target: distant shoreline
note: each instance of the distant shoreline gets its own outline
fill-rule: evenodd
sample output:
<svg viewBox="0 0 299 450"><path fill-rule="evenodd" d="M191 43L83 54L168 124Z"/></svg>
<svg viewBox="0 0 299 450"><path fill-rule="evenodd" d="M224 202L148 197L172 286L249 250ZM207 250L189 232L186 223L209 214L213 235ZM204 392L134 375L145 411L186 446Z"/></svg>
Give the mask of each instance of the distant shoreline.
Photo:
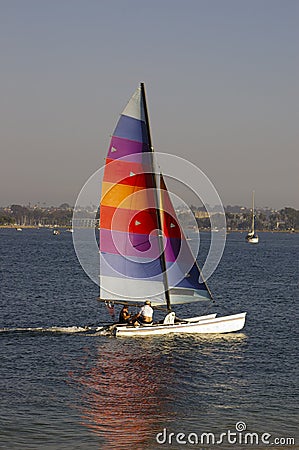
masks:
<svg viewBox="0 0 299 450"><path fill-rule="evenodd" d="M9 229L13 229L17 230L18 228L25 229L51 229L49 230L56 229L69 229L72 227L66 226L43 226L25 225L0 225L0 228Z"/></svg>
<svg viewBox="0 0 299 450"><path fill-rule="evenodd" d="M12 225L14 226L8 225L0 225L0 229L12 229L16 230L19 228L26 230L24 229L49 229L47 230L64 229L68 230L72 227L66 226L31 226L33 225L20 226ZM295 234L299 232L299 230L293 230L295 231L287 230L270 230L264 229L262 230L256 230L256 232L260 233L264 233L268 232L273 233L282 233ZM227 234L234 233L248 233L248 230L241 230L235 229L233 230L227 230ZM199 228L199 232L209 232L212 230L200 230ZM86 227L86 229L92 228L90 227Z"/></svg>

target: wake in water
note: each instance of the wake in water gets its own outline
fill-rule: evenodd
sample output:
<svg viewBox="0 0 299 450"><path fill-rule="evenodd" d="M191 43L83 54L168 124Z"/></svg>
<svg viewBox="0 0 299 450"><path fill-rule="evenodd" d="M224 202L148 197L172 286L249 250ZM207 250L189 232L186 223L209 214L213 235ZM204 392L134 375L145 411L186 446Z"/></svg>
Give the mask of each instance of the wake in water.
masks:
<svg viewBox="0 0 299 450"><path fill-rule="evenodd" d="M0 333L26 332L49 333L59 333L66 334L79 333L96 332L102 330L103 326L78 326L60 327L54 326L52 327L20 327L4 328L0 328Z"/></svg>

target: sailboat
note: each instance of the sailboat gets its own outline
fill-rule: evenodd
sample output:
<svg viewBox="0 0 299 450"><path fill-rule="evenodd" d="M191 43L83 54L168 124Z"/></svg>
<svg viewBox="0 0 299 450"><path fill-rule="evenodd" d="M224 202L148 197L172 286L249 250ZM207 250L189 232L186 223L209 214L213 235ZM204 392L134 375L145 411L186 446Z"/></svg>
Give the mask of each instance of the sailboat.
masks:
<svg viewBox="0 0 299 450"><path fill-rule="evenodd" d="M246 237L246 240L247 242L255 244L259 242L259 238L257 234L255 232L255 222L254 203L254 192L253 190L252 199L252 224L251 229L248 233Z"/></svg>
<svg viewBox="0 0 299 450"><path fill-rule="evenodd" d="M148 336L175 333L226 333L240 330L244 327L246 312L219 318L214 314L185 318L177 318L173 309L175 305L207 301L212 301L212 294L193 255L176 215L163 175L156 170L154 154L151 137L145 90L145 86L142 82L129 101L121 115L112 136L105 165L100 206L99 248L100 260L100 273L99 277L100 293L98 300L110 304L142 305L146 299L150 300L153 307L159 309L164 308L166 315L162 321L148 325L113 324L109 329L117 336Z"/></svg>

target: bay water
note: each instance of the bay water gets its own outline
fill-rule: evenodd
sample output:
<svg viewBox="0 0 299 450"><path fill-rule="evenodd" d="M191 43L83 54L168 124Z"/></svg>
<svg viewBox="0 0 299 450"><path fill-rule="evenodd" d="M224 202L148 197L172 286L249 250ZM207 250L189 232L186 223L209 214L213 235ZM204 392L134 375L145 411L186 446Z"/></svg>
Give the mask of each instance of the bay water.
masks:
<svg viewBox="0 0 299 450"><path fill-rule="evenodd" d="M97 302L98 288L85 274L76 258L70 233L63 231L55 237L49 229L25 229L21 232L11 229L0 229L0 293L1 297L0 332L1 354L0 374L1 396L0 423L0 449L143 449L174 448L246 448L245 433L255 433L254 441L247 448L299 448L298 423L298 257L299 235L283 233L260 233L260 244L252 245L245 242L245 234L229 233L222 261L208 282L218 304L201 312L216 312L223 315L247 311L246 326L241 332L224 335L179 335L144 338L118 338L98 335L93 331L97 325L108 323L111 318L104 305ZM197 314L193 305L175 308L179 317ZM208 236L203 232L200 237L204 251ZM84 326L92 327L86 333Z"/></svg>

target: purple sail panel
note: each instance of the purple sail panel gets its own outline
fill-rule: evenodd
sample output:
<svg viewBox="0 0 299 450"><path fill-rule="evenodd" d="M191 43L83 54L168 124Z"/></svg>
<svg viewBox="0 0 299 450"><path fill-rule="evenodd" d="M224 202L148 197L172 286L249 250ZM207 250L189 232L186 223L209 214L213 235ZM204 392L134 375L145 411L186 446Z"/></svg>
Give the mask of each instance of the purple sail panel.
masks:
<svg viewBox="0 0 299 450"><path fill-rule="evenodd" d="M147 258L150 260L156 259L159 255L159 247L158 236L154 236L147 234L139 234L105 229L101 229L100 231L101 251L106 253L115 254L119 254L125 256L132 257L136 260L139 258Z"/></svg>
<svg viewBox="0 0 299 450"><path fill-rule="evenodd" d="M148 144L120 138L113 136L111 140L107 158L112 159L117 159L125 157L136 155L141 154L137 160L131 159L126 159L126 160L139 163L142 155L142 153L150 151L149 150Z"/></svg>
<svg viewBox="0 0 299 450"><path fill-rule="evenodd" d="M167 262L174 262L176 261L181 250L181 242L182 242L180 238L174 238L164 237L164 243L166 242L164 253L166 263Z"/></svg>

